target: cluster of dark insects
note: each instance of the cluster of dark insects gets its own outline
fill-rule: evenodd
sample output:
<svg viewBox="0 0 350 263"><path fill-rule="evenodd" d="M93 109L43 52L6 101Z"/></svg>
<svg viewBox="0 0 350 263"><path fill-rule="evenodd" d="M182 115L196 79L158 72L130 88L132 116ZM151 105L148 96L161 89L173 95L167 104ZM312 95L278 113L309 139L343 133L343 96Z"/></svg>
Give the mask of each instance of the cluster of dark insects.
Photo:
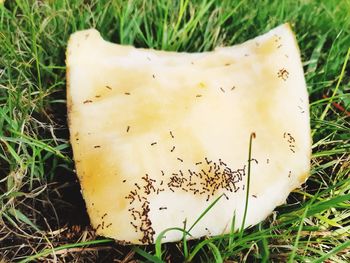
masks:
<svg viewBox="0 0 350 263"><path fill-rule="evenodd" d="M280 78L284 80L285 82L289 77L289 72L284 68L283 68L279 70L277 74L278 76L278 78Z"/></svg>
<svg viewBox="0 0 350 263"><path fill-rule="evenodd" d="M188 193L194 195L203 196L207 202L217 194L222 193L228 201L229 199L227 193L230 192L234 193L240 190L240 187L244 190L244 185L241 186L239 184L246 175L246 169L245 165L241 168L235 170L231 168L221 159L214 161L206 157L192 165L187 166L184 158L175 157L185 168L167 174L164 170L160 170L160 175L157 180L152 178L148 173L144 175L140 184L134 182L134 187L125 197L129 202L129 211L132 217L131 224L137 233L139 231L143 234L139 241L145 244L154 242L154 231L152 227L152 223L149 217L150 206L149 199L149 195L158 195L164 191ZM169 208L165 205L158 207L159 211L165 211ZM174 134L170 131L171 138L174 139ZM175 146L169 151L174 152ZM151 147L157 144L151 143ZM128 180L123 180L124 184Z"/></svg>
<svg viewBox="0 0 350 263"><path fill-rule="evenodd" d="M295 153L295 149L296 145L295 142L296 142L295 138L291 135L291 133L284 132L283 137L288 142L288 146L291 152Z"/></svg>

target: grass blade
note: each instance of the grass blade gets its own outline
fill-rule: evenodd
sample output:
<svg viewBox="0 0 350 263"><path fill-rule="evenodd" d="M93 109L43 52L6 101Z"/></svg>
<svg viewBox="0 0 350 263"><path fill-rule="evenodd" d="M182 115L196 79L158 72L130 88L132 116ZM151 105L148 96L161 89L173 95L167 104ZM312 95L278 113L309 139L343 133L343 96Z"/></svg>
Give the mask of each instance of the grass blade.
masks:
<svg viewBox="0 0 350 263"><path fill-rule="evenodd" d="M108 243L114 242L114 240L108 239L104 239L100 240L96 240L83 242L76 243L74 244L68 244L53 248L54 249L46 249L34 255L28 257L18 262L19 263L24 263L37 260L37 259L44 258L49 255L55 252L66 249L70 248L83 247L91 245L103 244Z"/></svg>
<svg viewBox="0 0 350 263"><path fill-rule="evenodd" d="M189 229L188 232L190 232L201 219L205 216L218 201L222 198L223 194L221 195L214 200L202 213L193 224Z"/></svg>
<svg viewBox="0 0 350 263"><path fill-rule="evenodd" d="M298 246L299 241L300 237L300 235L303 225L303 223L306 217L308 210L308 206L307 206L301 218L299 227L293 248L291 254L289 258L288 263L293 263L294 261L294 260Z"/></svg>
<svg viewBox="0 0 350 263"><path fill-rule="evenodd" d="M137 253L151 262L158 263L162 263L165 261L163 261L157 257L150 254L146 252L138 247L134 246L136 247L133 247L133 250Z"/></svg>
<svg viewBox="0 0 350 263"><path fill-rule="evenodd" d="M210 247L215 258L215 262L218 263L222 263L223 261L219 248L216 246L211 242L210 243L206 244Z"/></svg>
<svg viewBox="0 0 350 263"><path fill-rule="evenodd" d="M269 262L270 254L268 243L267 237L263 236L262 236L261 240L258 243L258 245L261 251L260 253L261 255L261 261L262 263ZM263 229L262 228L262 223L260 223L259 226L259 231L260 233Z"/></svg>
<svg viewBox="0 0 350 263"><path fill-rule="evenodd" d="M230 232L229 241L228 250L230 251L232 248L234 240L235 234L235 227L236 215L236 211L234 211L231 223Z"/></svg>
<svg viewBox="0 0 350 263"><path fill-rule="evenodd" d="M165 234L170 231L178 231L182 232L186 235L192 236L191 235L191 234L185 230L181 228L175 227L171 228L169 228L164 230L160 233L159 234L156 239L155 246L155 253L157 258L161 260L162 256L161 247L161 241Z"/></svg>
<svg viewBox="0 0 350 263"><path fill-rule="evenodd" d="M39 232L41 231L31 220L20 211L18 209L12 208L8 210L9 213L18 220L22 221L24 223L29 225L34 229Z"/></svg>
<svg viewBox="0 0 350 263"><path fill-rule="evenodd" d="M248 170L246 188L247 189L246 192L245 205L243 218L241 227L240 232L240 237L242 238L244 230L245 224L248 208L250 184L251 166L252 145L252 140L256 137L255 133L251 133L249 142L248 161Z"/></svg>
<svg viewBox="0 0 350 263"><path fill-rule="evenodd" d="M343 78L345 74L347 64L349 60L350 54L350 46L347 51L343 65L335 88L331 97L330 98L329 102L326 106L319 119L320 121L324 120L332 104L333 100L337 93L341 82L342 82ZM313 137L316 131L320 126L316 126L312 133L312 135Z"/></svg>
<svg viewBox="0 0 350 263"><path fill-rule="evenodd" d="M319 258L316 260L312 262L314 263L320 263L324 262L332 256L341 251L345 249L350 248L350 240L349 240L345 242L336 247L335 247L330 251Z"/></svg>

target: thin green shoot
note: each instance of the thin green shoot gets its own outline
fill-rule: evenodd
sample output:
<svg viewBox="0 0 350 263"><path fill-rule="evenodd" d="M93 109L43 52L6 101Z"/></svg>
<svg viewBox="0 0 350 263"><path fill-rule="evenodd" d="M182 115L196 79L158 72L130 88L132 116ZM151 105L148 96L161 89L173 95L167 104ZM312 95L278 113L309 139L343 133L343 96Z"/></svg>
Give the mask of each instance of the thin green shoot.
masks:
<svg viewBox="0 0 350 263"><path fill-rule="evenodd" d="M235 227L236 215L236 211L234 210L231 223L229 239L228 248L229 252L231 250L234 242L235 234Z"/></svg>
<svg viewBox="0 0 350 263"><path fill-rule="evenodd" d="M244 211L241 228L240 231L240 238L242 238L244 231L246 218L247 216L249 201L250 180L251 174L251 166L252 146L252 142L256 135L255 133L251 133L249 141L248 160L248 169L247 176L246 189L245 206Z"/></svg>
<svg viewBox="0 0 350 263"><path fill-rule="evenodd" d="M177 227L172 227L174 228L170 228L166 229L159 233L159 234L156 239L155 246L155 256L159 259L161 260L162 258L162 251L161 247L162 243L161 244L163 237L164 239L165 234L170 231L179 231L184 233L185 235L192 236L189 232L184 229Z"/></svg>

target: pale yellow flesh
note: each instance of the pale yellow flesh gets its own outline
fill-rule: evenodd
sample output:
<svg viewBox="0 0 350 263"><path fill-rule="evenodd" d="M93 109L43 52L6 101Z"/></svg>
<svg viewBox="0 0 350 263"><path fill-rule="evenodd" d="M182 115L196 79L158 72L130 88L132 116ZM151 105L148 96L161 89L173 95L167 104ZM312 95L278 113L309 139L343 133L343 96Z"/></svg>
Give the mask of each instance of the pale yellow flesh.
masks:
<svg viewBox="0 0 350 263"><path fill-rule="evenodd" d="M81 31L72 35L67 49L67 95L70 132L77 172L92 225L100 235L131 243L153 243L158 234L166 228L175 227L191 226L202 212L221 194L225 194L191 232L194 238L209 235L217 235L229 232L232 218L235 211L237 227L241 225L245 203L249 135L254 132L256 136L252 148L252 165L248 212L245 226L257 224L272 212L275 207L283 203L290 192L306 180L309 173L311 145L309 119L308 97L298 48L290 26L286 24L243 44L231 47L219 48L212 52L190 54L150 50L118 45L104 41L96 30ZM167 232L162 242L175 241L181 239L183 233L176 231Z"/></svg>

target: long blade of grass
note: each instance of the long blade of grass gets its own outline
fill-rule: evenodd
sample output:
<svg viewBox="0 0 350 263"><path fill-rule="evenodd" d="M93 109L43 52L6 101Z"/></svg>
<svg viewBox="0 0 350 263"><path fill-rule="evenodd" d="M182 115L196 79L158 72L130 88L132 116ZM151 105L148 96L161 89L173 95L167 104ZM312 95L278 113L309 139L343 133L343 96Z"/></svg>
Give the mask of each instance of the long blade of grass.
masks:
<svg viewBox="0 0 350 263"><path fill-rule="evenodd" d="M223 194L222 194L213 201L201 214L197 219L187 231L190 232L201 219L205 216L218 201L222 198Z"/></svg>
<svg viewBox="0 0 350 263"><path fill-rule="evenodd" d="M347 51L343 65L335 88L331 97L330 98L329 102L326 106L319 119L322 120L325 118L331 106L335 96L337 94L340 84L342 81L345 74L347 64L349 60L350 54L350 46ZM316 126L312 133L312 135L313 137L315 133L320 126Z"/></svg>
<svg viewBox="0 0 350 263"><path fill-rule="evenodd" d="M258 243L258 245L261 251L260 253L261 255L261 262L263 263L268 262L270 257L270 253L269 249L268 242L267 238L264 236L263 235L261 239ZM262 223L260 223L259 226L259 232L261 232L263 230L262 225Z"/></svg>
<svg viewBox="0 0 350 263"><path fill-rule="evenodd" d="M221 198L224 195L222 194L213 201L202 213L192 225L189 229L188 232L190 232L195 226L210 210ZM183 238L184 242L184 253L186 253L185 257L186 261L188 257L188 250L186 240L186 236L185 234Z"/></svg>
<svg viewBox="0 0 350 263"><path fill-rule="evenodd" d="M188 258L188 248L186 236L186 235L184 231L182 239L183 243L183 248L184 258ZM186 229L186 225L187 221L185 218L184 223L184 229Z"/></svg>
<svg viewBox="0 0 350 263"><path fill-rule="evenodd" d="M114 240L108 239L103 239L101 240L97 240L81 242L72 244L68 244L53 248L54 249L47 249L40 251L42 252L37 253L34 255L27 257L24 259L18 262L19 263L24 263L37 260L38 259L44 258L49 255L55 252L66 249L70 248L83 247L91 245L103 244L108 243L114 242Z"/></svg>
<svg viewBox="0 0 350 263"><path fill-rule="evenodd" d="M252 140L256 137L255 133L251 133L249 141L248 161L248 167L246 187L247 191L246 189L245 205L243 218L241 227L240 232L240 237L242 238L244 230L247 214L249 202L249 196L250 184L251 168L251 164L252 146Z"/></svg>
<svg viewBox="0 0 350 263"><path fill-rule="evenodd" d="M29 225L34 229L39 232L41 231L38 227L38 226L33 223L29 218L20 211L19 210L15 208L12 208L8 210L9 213L18 220L22 221L24 223Z"/></svg>
<svg viewBox="0 0 350 263"><path fill-rule="evenodd" d="M230 251L232 248L234 240L235 234L235 227L236 215L236 211L234 211L233 213L232 222L231 220L230 234L229 239L228 250Z"/></svg>
<svg viewBox="0 0 350 263"><path fill-rule="evenodd" d="M133 246L133 250L140 255L151 262L158 263L164 263L164 261L163 261L159 258L148 253L140 248L135 246L134 248Z"/></svg>
<svg viewBox="0 0 350 263"><path fill-rule="evenodd" d="M303 225L305 219L308 211L308 206L307 206L301 218L299 227L296 238L295 239L294 245L289 258L288 263L290 263L294 262L294 257L295 259L296 252L298 248L299 238L300 240L300 235Z"/></svg>
<svg viewBox="0 0 350 263"><path fill-rule="evenodd" d="M309 61L308 62L308 66L306 72L306 74L310 73L313 75L316 71L320 56L321 56L322 52L321 52L324 45L327 39L327 37L329 33L329 31L323 35L319 40L317 45L313 51L313 52Z"/></svg>
<svg viewBox="0 0 350 263"><path fill-rule="evenodd" d="M213 243L211 241L210 243L206 244L210 247L215 258L215 262L218 263L222 263L223 261L219 248Z"/></svg>
<svg viewBox="0 0 350 263"><path fill-rule="evenodd" d="M159 233L159 234L156 239L155 246L155 253L156 257L160 259L161 261L162 256L161 245L161 241L164 237L167 232L172 231L178 231L182 232L187 235L192 236L189 232L181 228L175 227L171 228L168 228Z"/></svg>
<svg viewBox="0 0 350 263"><path fill-rule="evenodd" d="M350 240L347 241L343 243L338 246L335 247L330 251L319 258L316 260L312 262L314 263L320 263L324 262L332 256L345 249L350 248Z"/></svg>
<svg viewBox="0 0 350 263"><path fill-rule="evenodd" d="M189 255L189 256L186 260L186 262L192 262L197 253L205 246L209 244L210 243L211 243L217 239L218 238L209 238L211 239L207 239L202 241L196 245L194 249L193 249Z"/></svg>

